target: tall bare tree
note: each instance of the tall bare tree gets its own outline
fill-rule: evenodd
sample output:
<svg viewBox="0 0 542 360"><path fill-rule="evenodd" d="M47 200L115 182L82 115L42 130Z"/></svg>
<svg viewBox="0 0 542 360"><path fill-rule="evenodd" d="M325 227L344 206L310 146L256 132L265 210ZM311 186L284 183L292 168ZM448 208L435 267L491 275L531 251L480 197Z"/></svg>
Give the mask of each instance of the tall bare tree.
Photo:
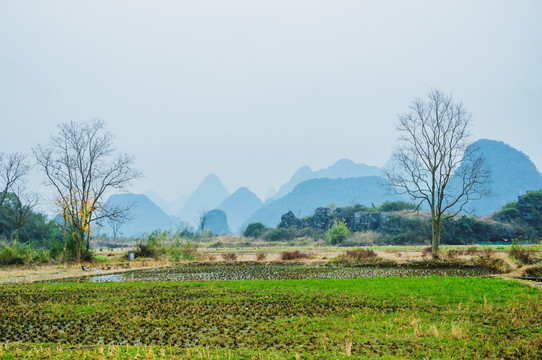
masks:
<svg viewBox="0 0 542 360"><path fill-rule="evenodd" d="M31 167L26 160L26 156L19 153L14 153L10 154L0 153L0 207L3 205L8 193L23 177L29 173Z"/></svg>
<svg viewBox="0 0 542 360"><path fill-rule="evenodd" d="M400 194L406 194L421 207L425 203L430 208L432 229L432 256L438 256L442 223L465 209L465 205L470 201L490 195L489 185L490 179L490 172L481 154L469 142L470 135L469 128L473 117L464 108L461 103L454 102L452 96L437 90L431 90L425 99L414 99L409 112L399 116L400 145L394 152L394 165L385 170L385 175L395 191Z"/></svg>
<svg viewBox="0 0 542 360"><path fill-rule="evenodd" d="M27 192L24 182L21 182L13 187L13 191L9 200L8 210L15 221L16 228L15 226L14 241L19 241L21 230L28 220L34 208L39 202L39 194Z"/></svg>
<svg viewBox="0 0 542 360"><path fill-rule="evenodd" d="M91 225L100 220L117 216L128 209L120 208L108 208L105 202L107 195L113 190L123 190L135 179L139 177L141 173L133 168L133 157L123 154L117 154L113 142L113 134L104 130L104 122L98 119L87 122L73 122L63 123L58 126L58 134L52 136L47 146L38 145L34 150L37 161L47 176L47 183L55 188L58 194L58 202L67 224L76 240L76 259L80 261L84 244L88 250L90 246Z"/></svg>

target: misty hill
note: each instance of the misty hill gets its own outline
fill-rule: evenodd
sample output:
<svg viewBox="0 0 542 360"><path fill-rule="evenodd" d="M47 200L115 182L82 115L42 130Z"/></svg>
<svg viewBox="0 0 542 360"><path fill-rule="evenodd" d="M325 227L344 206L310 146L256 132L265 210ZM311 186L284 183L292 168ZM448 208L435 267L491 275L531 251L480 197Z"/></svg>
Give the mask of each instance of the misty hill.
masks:
<svg viewBox="0 0 542 360"><path fill-rule="evenodd" d="M312 171L310 167L306 166L299 168L289 181L280 188L270 199L266 200L266 203L279 199L293 190L295 186L306 180L321 178L328 178L332 179L343 178L349 178L369 176L381 176L381 170L377 167L364 164L357 164L348 159L340 159L328 168Z"/></svg>
<svg viewBox="0 0 542 360"><path fill-rule="evenodd" d="M486 161L492 172L492 183L490 187L493 193L492 197L471 202L471 206L475 209L474 212L477 216L487 216L501 208L505 203L516 201L519 196L524 194L530 190L538 190L542 189L542 176L528 156L522 152L501 141L482 139L470 145L478 147L479 151L483 153Z"/></svg>
<svg viewBox="0 0 542 360"><path fill-rule="evenodd" d="M120 227L119 232L126 237L142 235L144 233L149 233L155 230L175 230L182 223L181 219L173 216L169 216L146 196L141 194L126 193L113 195L107 200L107 206L115 206L124 207L132 205L128 213L129 220ZM105 220L98 232L103 232L111 236L113 233L111 225Z"/></svg>
<svg viewBox="0 0 542 360"><path fill-rule="evenodd" d="M230 232L228 225L228 219L226 214L223 210L215 209L210 211L205 214L205 221L203 230L207 230L216 235L224 235Z"/></svg>
<svg viewBox="0 0 542 360"><path fill-rule="evenodd" d="M209 174L191 195L186 202L181 211L175 215L192 223L196 222L194 220L202 210L210 210L215 208L225 199L229 196L229 193L223 185L219 178L213 174Z"/></svg>
<svg viewBox="0 0 542 360"><path fill-rule="evenodd" d="M182 209L188 199L188 195L184 195L177 199L171 201L161 198L156 192L152 191L147 191L143 194L145 195L165 212L170 215L177 213Z"/></svg>
<svg viewBox="0 0 542 360"><path fill-rule="evenodd" d="M224 211L227 216L229 228L233 233L238 233L243 225L250 216L251 215L262 206L262 202L255 194L245 187L241 187L221 203L217 208Z"/></svg>
<svg viewBox="0 0 542 360"><path fill-rule="evenodd" d="M297 216L301 218L312 214L317 207L324 207L332 203L338 207L342 207L357 204L363 204L368 206L380 204L387 200L401 200L400 196L392 196L387 194L386 187L386 182L383 178L376 176L361 177L340 179L329 179L327 178L307 180L297 185L292 192L281 198L265 205L257 211L247 220L246 224L260 222L269 227L275 227L280 221L281 215L291 210Z"/></svg>

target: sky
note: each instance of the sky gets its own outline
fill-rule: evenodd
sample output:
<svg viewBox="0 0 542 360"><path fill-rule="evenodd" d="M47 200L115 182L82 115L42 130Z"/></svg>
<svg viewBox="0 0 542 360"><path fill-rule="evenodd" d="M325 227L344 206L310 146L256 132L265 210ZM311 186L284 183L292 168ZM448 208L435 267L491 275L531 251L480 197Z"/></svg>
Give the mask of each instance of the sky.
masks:
<svg viewBox="0 0 542 360"><path fill-rule="evenodd" d="M381 167L390 157L397 140L397 116L406 111L413 100L436 88L451 94L473 114L472 139L486 138L504 141L527 154L542 170L542 1L386 1L304 0L242 1L120 1L35 1L1 0L0 5L0 152L30 152L38 144L46 144L59 123L100 118L114 135L118 150L135 156L135 165L145 176L133 184L131 191L140 193L151 190L170 201L192 192L208 173L216 173L230 192L245 185L263 199L271 187L278 189L300 166L307 165L316 171L342 158ZM29 181L37 190L40 176L37 172Z"/></svg>

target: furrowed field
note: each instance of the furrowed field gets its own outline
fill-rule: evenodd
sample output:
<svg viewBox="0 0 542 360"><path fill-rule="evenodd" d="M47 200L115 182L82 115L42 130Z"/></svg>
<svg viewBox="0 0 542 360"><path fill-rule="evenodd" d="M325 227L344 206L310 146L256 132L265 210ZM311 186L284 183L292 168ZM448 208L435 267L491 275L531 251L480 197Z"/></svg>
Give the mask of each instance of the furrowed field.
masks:
<svg viewBox="0 0 542 360"><path fill-rule="evenodd" d="M377 277L378 278L180 282L76 283L3 285L0 289L0 343L0 358L125 359L142 358L213 359L296 359L389 358L520 358L531 359L542 358L542 296L540 290L531 288L514 281L475 277L421 277L417 278Z"/></svg>

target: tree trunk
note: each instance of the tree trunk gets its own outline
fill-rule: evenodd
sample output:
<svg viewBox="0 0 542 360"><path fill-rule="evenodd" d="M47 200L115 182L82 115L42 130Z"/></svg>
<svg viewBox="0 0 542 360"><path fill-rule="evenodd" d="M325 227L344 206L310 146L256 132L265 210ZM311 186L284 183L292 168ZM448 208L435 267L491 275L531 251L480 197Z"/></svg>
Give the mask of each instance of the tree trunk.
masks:
<svg viewBox="0 0 542 360"><path fill-rule="evenodd" d="M438 258L438 257L440 242L441 222L442 221L438 218L432 220L432 254L433 258Z"/></svg>
<svg viewBox="0 0 542 360"><path fill-rule="evenodd" d="M83 250L85 233L84 230L80 229L78 232L76 242L77 242L76 247L76 254L77 252L76 259L77 263L80 263L82 258L82 252Z"/></svg>

